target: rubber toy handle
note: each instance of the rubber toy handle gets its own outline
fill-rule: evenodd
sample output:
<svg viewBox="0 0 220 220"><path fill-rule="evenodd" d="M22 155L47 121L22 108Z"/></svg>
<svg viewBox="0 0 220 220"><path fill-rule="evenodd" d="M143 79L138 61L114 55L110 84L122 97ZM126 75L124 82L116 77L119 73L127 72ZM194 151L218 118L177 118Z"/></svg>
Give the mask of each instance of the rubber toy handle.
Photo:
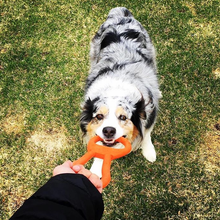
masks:
<svg viewBox="0 0 220 220"><path fill-rule="evenodd" d="M126 139L122 137L121 137L115 141L122 143L125 147L121 149L116 149L96 144L98 142L102 140L99 136L95 136L88 142L87 149L87 153L77 160L73 162L73 166L79 164L83 165L88 162L88 161L94 157L98 158L103 159L102 174L102 178L103 188L105 188L109 183L111 179L110 171L111 163L112 160L117 159L126 155L131 152L131 143Z"/></svg>

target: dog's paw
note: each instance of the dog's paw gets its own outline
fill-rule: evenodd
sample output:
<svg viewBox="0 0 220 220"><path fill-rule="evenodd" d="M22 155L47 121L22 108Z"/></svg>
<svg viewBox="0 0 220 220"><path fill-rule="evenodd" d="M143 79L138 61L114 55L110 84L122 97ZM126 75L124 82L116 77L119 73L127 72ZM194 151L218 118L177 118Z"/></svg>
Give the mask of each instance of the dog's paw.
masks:
<svg viewBox="0 0 220 220"><path fill-rule="evenodd" d="M156 161L156 152L153 145L152 146L145 148L142 149L142 152L144 156L148 161L152 162L152 163Z"/></svg>

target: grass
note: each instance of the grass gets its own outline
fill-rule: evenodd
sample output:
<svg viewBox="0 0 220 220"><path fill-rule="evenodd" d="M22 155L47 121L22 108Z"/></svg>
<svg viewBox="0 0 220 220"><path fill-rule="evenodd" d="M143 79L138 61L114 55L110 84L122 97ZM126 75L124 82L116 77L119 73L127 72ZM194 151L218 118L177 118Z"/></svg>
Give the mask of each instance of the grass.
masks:
<svg viewBox="0 0 220 220"><path fill-rule="evenodd" d="M220 174L220 133L219 129L220 119L219 115L220 51L219 45L220 9L219 1L204 0L160 1L143 0L131 1L105 1L47 0L0 0L1 7L0 42L0 129L0 218L4 220L9 218L29 196L49 179L54 166L68 159L74 160L84 153L79 126L80 104L83 98L84 84L89 68L89 42L106 17L110 9L117 6L126 6L148 31L157 49L157 58L161 88L163 95L160 105L160 113L153 134L153 141L157 150L158 160L153 164L148 163L138 151L112 163L112 182L103 192L105 206L104 219L220 219Z"/></svg>

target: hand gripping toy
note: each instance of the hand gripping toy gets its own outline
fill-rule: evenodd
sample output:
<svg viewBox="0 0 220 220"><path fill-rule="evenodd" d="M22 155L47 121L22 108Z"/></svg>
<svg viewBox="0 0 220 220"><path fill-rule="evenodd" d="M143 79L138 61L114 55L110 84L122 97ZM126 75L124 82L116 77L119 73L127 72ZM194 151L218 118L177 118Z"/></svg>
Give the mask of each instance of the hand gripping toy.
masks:
<svg viewBox="0 0 220 220"><path fill-rule="evenodd" d="M88 142L87 149L88 152L82 156L82 157L72 163L75 165L79 164L83 165L91 159L91 158L96 157L102 159L103 159L102 174L102 178L103 188L105 188L109 183L111 179L110 171L111 161L115 159L117 159L126 155L131 151L131 146L130 142L126 139L122 137L119 138L115 141L122 143L125 147L121 149L116 149L96 144L97 142L102 140L99 136L95 136Z"/></svg>

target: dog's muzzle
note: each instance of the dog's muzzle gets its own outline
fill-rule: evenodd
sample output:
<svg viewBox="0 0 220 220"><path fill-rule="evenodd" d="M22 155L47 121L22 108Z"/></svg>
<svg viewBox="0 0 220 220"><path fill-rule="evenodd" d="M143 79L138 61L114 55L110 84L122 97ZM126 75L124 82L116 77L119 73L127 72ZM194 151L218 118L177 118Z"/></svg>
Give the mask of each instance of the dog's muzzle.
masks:
<svg viewBox="0 0 220 220"><path fill-rule="evenodd" d="M115 138L114 138L116 133L116 129L113 127L104 127L102 131L104 136L103 143L107 146L113 146L115 143Z"/></svg>

